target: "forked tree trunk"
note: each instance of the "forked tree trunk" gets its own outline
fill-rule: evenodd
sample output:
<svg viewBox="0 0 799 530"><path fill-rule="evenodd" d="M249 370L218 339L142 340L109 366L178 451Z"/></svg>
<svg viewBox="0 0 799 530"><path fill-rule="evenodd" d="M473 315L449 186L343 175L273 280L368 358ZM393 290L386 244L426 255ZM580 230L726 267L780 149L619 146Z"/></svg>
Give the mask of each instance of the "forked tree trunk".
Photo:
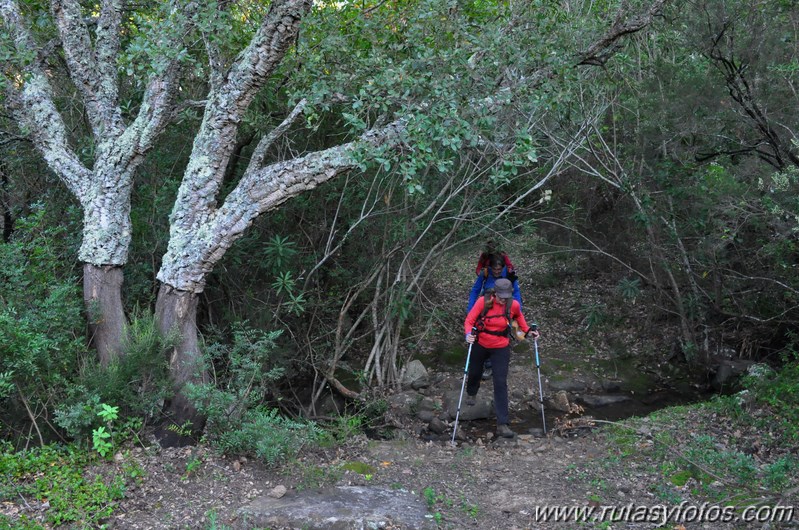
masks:
<svg viewBox="0 0 799 530"><path fill-rule="evenodd" d="M165 404L166 421L156 434L163 446L180 446L196 443L205 425L205 419L185 395L184 390L187 383L200 383L209 381L203 364L199 345L196 318L199 294L175 289L162 283L156 302L156 318L160 332L165 336L178 334L170 353L169 362L174 394Z"/></svg>
<svg viewBox="0 0 799 530"><path fill-rule="evenodd" d="M123 270L121 266L109 265L99 266L84 262L84 303L86 308L90 338L90 342L96 349L101 365L107 367L117 356L122 354L121 348L126 324L126 318L123 310L122 297Z"/></svg>

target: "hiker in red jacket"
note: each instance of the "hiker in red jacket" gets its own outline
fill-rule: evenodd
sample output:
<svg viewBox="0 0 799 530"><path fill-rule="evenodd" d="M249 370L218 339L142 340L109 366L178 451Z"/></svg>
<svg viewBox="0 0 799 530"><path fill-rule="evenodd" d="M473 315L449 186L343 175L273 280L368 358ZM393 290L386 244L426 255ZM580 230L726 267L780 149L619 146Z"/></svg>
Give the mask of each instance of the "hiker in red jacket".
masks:
<svg viewBox="0 0 799 530"><path fill-rule="evenodd" d="M466 316L464 327L467 343L473 344L466 385L467 397L466 406L473 406L476 402L475 398L481 383L484 361L490 358L493 366L493 378L495 411L497 419L497 435L511 439L515 434L508 426L509 419L507 378L511 351L510 343L511 323L514 319L527 337L539 337L538 331L532 330L525 319L518 301L514 300L512 283L507 278L500 278L495 281L495 293L488 298L489 309L485 310L487 301L485 297L479 298ZM471 333L475 327L478 331L477 336Z"/></svg>

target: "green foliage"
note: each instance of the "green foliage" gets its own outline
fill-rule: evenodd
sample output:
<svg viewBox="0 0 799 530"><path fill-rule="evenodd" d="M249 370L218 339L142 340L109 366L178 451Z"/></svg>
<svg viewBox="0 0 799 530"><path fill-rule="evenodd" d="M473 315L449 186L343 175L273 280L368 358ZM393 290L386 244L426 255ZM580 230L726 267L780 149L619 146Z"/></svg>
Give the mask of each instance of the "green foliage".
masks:
<svg viewBox="0 0 799 530"><path fill-rule="evenodd" d="M208 437L213 446L226 454L248 454L256 457L270 465L278 465L295 457L306 445L315 443L322 437L322 431L312 422L297 421L281 416L277 409L268 409L263 406L247 411L238 422L231 422L224 431L209 432ZM217 426L221 423L217 420Z"/></svg>
<svg viewBox="0 0 799 530"><path fill-rule="evenodd" d="M93 447L101 456L105 457L114 449L113 430L113 424L118 418L118 414L119 408L104 403L100 405L101 410L97 414L107 425L96 428L92 432L92 443Z"/></svg>
<svg viewBox="0 0 799 530"><path fill-rule="evenodd" d="M200 412L207 416L206 432L209 442L224 453L254 455L269 464L277 464L293 457L305 444L319 441L322 432L314 423L291 420L280 415L278 410L267 405L273 384L283 376L284 368L274 365L277 357L273 355L276 340L281 332L266 332L250 328L244 323L235 326L232 345L213 344L208 348L207 357L214 370L215 380L210 384L187 384L187 394L194 402Z"/></svg>
<svg viewBox="0 0 799 530"><path fill-rule="evenodd" d="M35 410L46 410L61 399L66 383L77 368L77 362L84 349L84 321L80 291L72 270L63 265L65 255L75 250L64 246L71 240L65 232L67 226L51 227L46 209L37 205L31 216L18 220L12 241L0 244L0 285L4 285L0 297L0 398L5 410L16 408L20 400Z"/></svg>
<svg viewBox="0 0 799 530"><path fill-rule="evenodd" d="M296 488L300 491L308 489L319 489L336 484L343 477L343 471L341 466L322 466L296 461L284 467L284 472L294 477L299 477Z"/></svg>
<svg viewBox="0 0 799 530"><path fill-rule="evenodd" d="M794 453L796 442L796 398L797 364L794 359L776 372L762 365L754 365L745 381L747 389L735 395L719 397L708 403L664 409L644 419L636 419L604 429L611 442L613 466L624 465L636 461L656 466L665 482L653 486L655 494L663 500L680 502L676 488L690 487L691 495L716 502L726 499L777 496L795 487L799 478L799 464ZM642 437L641 426L646 431L646 438Z"/></svg>
<svg viewBox="0 0 799 530"><path fill-rule="evenodd" d="M143 313L135 316L127 327L127 334L123 343L123 355L106 367L102 367L93 356L85 359L81 370L77 376L66 388L66 394L55 410L55 422L75 440L88 439L91 434L92 443L97 437L92 430L95 426L97 417L106 418L110 413L107 403L112 403L118 417L111 420L117 424L116 443L137 434L146 423L159 417L163 401L171 389L165 352L176 341L177 336L163 337L158 331L153 315Z"/></svg>
<svg viewBox="0 0 799 530"><path fill-rule="evenodd" d="M583 318L581 323L584 325L586 330L602 326L609 318L604 304L596 303L586 303L588 304L583 304L579 311Z"/></svg>
<svg viewBox="0 0 799 530"><path fill-rule="evenodd" d="M641 292L641 282L639 278L635 278L631 279L627 278L623 278L617 285L617 290L624 299L628 301L634 302Z"/></svg>
<svg viewBox="0 0 799 530"><path fill-rule="evenodd" d="M277 274L291 268L294 264L294 259L297 253L296 245L286 237L282 237L279 235L275 235L269 241L264 252L264 259L266 266L273 270Z"/></svg>
<svg viewBox="0 0 799 530"><path fill-rule="evenodd" d="M107 439L111 438L111 435L102 425L96 429L92 431L92 440L93 448L103 457L107 456L113 449L113 444Z"/></svg>
<svg viewBox="0 0 799 530"><path fill-rule="evenodd" d="M249 327L246 322L235 324L233 328L232 344L228 345L218 342L210 344L206 349L206 361L214 377L213 381L207 384L190 384L187 390L188 394L208 416L208 426L210 432L222 431L231 422L239 421L247 412L263 405L274 391L274 385L285 373L285 368L281 364L280 356L275 354L277 338L281 335L280 331L267 332ZM223 422L217 427L217 421Z"/></svg>
<svg viewBox="0 0 799 530"><path fill-rule="evenodd" d="M799 355L792 349L787 356L788 362L777 372L767 370L754 374L750 373L743 381L744 386L753 393L757 402L766 407L770 412L769 417L763 421L763 427L769 429L780 439L787 443L796 444L799 440Z"/></svg>
<svg viewBox="0 0 799 530"><path fill-rule="evenodd" d="M363 462L355 461L350 461L342 464L342 469L346 471L348 470L364 476L366 477L370 477L376 473L377 469L370 465Z"/></svg>
<svg viewBox="0 0 799 530"><path fill-rule="evenodd" d="M131 468L105 476L85 472L91 461L86 453L69 446L48 445L31 450L13 452L8 445L4 445L0 454L0 474L5 478L0 484L0 500L16 501L19 497L36 499L41 502L47 501L49 505L45 513L45 521L51 526L97 527L112 514L119 500L123 497L128 481L132 479ZM7 522L0 518L0 525Z"/></svg>

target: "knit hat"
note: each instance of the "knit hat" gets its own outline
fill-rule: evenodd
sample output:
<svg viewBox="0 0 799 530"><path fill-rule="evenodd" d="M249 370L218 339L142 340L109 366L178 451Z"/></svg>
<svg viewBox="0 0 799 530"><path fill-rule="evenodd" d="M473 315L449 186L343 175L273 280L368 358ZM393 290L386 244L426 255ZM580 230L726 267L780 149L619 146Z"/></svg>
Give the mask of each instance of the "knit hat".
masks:
<svg viewBox="0 0 799 530"><path fill-rule="evenodd" d="M505 278L500 278L495 281L494 287L496 296L500 298L507 299L513 297L513 286L511 281Z"/></svg>

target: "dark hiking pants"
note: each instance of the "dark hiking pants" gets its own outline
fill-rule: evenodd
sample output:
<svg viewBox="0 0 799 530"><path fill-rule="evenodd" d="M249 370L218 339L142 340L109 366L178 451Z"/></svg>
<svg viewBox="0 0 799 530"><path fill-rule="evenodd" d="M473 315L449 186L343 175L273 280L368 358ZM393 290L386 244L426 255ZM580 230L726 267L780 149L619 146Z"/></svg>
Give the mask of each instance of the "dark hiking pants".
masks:
<svg viewBox="0 0 799 530"><path fill-rule="evenodd" d="M509 424L509 405L507 380L511 350L509 346L502 348L489 349L474 343L469 364L466 390L469 396L475 396L480 388L485 359L490 359L492 366L492 373L494 392L494 399L495 411L498 425Z"/></svg>

